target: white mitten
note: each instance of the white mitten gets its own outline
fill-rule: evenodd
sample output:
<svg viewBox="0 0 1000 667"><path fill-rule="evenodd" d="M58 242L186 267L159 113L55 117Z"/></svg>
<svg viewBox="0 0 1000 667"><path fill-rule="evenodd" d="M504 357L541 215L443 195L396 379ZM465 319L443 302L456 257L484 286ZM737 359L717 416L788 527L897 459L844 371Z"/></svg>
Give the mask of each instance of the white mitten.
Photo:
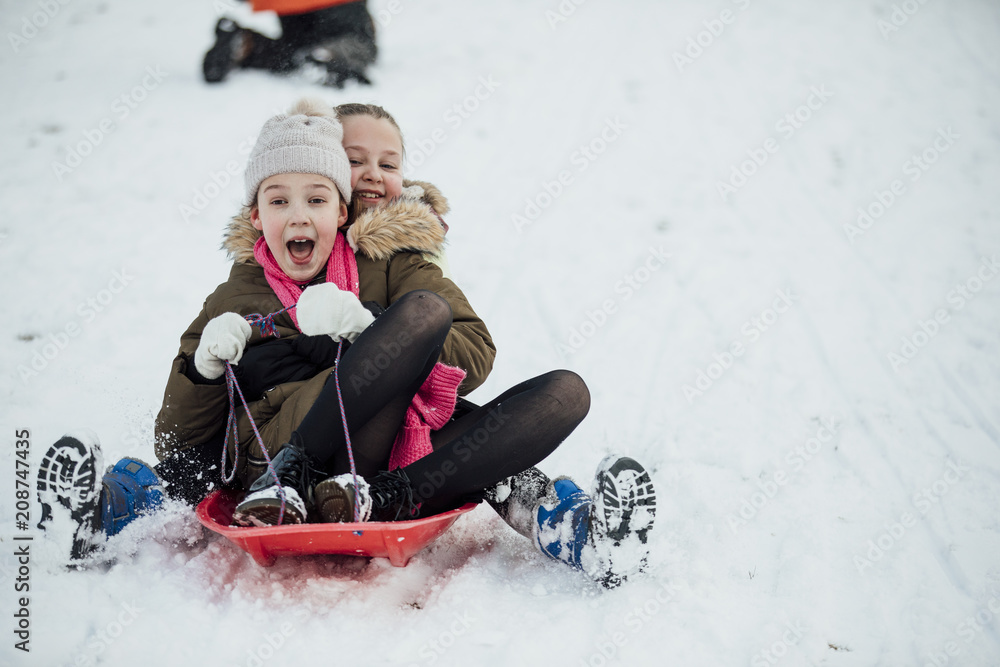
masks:
<svg viewBox="0 0 1000 667"><path fill-rule="evenodd" d="M375 319L354 294L340 289L334 283L324 283L306 288L297 302L296 315L301 332L308 335L329 335L335 340L345 339L353 343L364 329L368 327Z"/></svg>
<svg viewBox="0 0 1000 667"><path fill-rule="evenodd" d="M219 378L224 372L226 360L236 365L242 357L246 344L252 335L252 328L243 316L233 312L228 312L211 319L204 328L194 359L195 367L200 374L207 379L213 380Z"/></svg>

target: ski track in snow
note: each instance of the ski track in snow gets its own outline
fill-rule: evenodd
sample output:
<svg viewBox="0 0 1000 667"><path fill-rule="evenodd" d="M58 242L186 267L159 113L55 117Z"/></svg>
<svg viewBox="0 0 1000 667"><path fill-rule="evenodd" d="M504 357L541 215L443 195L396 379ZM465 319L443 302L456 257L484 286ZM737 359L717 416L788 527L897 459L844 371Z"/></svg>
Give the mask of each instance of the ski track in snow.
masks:
<svg viewBox="0 0 1000 667"><path fill-rule="evenodd" d="M947 296L1000 250L995 184L1000 181L1000 8L992 1L803 3L789 0L575 3L563 22L549 24L560 3L519 0L484 6L447 0L373 0L369 9L383 16L373 88L320 89L304 76L285 79L241 71L216 88L201 83L200 62L223 2L159 4L77 0L46 16L39 0L5 0L0 70L5 89L0 254L9 319L2 348L0 478L0 609L7 620L0 665L150 664L295 665L322 658L364 665L994 665L1000 652L1000 280L988 280L959 308ZM484 506L467 516L405 568L357 558L293 558L262 569L236 547L201 528L191 511L179 506L132 524L88 570L67 572L57 564L58 542L34 531L30 574L31 654L15 650L15 431L30 429L32 466L62 433L86 426L100 435L108 464L127 454L153 460L152 425L179 335L230 268L218 246L223 225L241 202L242 163L262 122L303 94L382 104L399 118L406 136L412 176L436 183L452 202L449 260L459 283L494 334L499 352L495 370L473 399L485 400L524 379L560 366L578 371L592 388L592 412L541 468L589 484L596 463L611 450L635 456L652 471L660 502L647 575L608 593L542 556ZM718 186L770 137L779 148L724 200ZM888 359L941 308L950 316L906 364ZM949 128L957 137L915 181L904 165ZM846 230L896 179L905 187L860 236ZM794 304L752 339L743 328L771 307L779 290L791 291ZM778 126L818 90L829 93L789 135ZM447 115L485 80L496 82L466 116ZM277 23L240 5L231 14L267 32ZM71 148L90 142L78 168L56 174ZM901 5L918 7L896 31L879 32ZM745 348L720 374L711 365L737 341ZM700 37L703 52L680 68L674 58ZM579 150L615 127L593 160ZM709 371L716 376L700 396L684 393ZM655 270L645 264L654 248L670 254ZM569 179L556 197L542 197L563 172ZM631 292L620 287L627 276L646 278ZM833 419L833 435L821 443L819 427Z"/></svg>

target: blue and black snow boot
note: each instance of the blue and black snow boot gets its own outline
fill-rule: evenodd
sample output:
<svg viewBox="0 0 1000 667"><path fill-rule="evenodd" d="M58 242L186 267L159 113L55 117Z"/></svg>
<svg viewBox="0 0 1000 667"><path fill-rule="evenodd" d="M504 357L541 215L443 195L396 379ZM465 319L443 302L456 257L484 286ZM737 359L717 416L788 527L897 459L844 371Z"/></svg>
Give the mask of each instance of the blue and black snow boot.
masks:
<svg viewBox="0 0 1000 667"><path fill-rule="evenodd" d="M593 495L589 496L569 478L561 477L551 481L538 506L535 539L540 549L548 556L582 570L608 588L616 587L644 568L648 554L647 535L652 526L656 508L655 490L648 472L632 458L612 456L605 458L598 467L595 477Z"/></svg>
<svg viewBox="0 0 1000 667"><path fill-rule="evenodd" d="M105 535L109 537L117 534L126 526L139 516L153 512L163 504L163 490L161 481L151 466L137 459L128 457L122 459L105 473L102 480L101 501L101 526Z"/></svg>
<svg viewBox="0 0 1000 667"><path fill-rule="evenodd" d="M73 533L69 549L71 562L84 559L104 544L107 538L118 533L136 517L154 510L162 504L163 494L160 480L151 467L137 459L125 458L106 471L98 484L98 475L103 466L100 443L93 433L84 432L77 434L64 436L46 451L39 466L37 477L37 490L42 512L39 528L47 530L53 527L56 511L68 510Z"/></svg>
<svg viewBox="0 0 1000 667"><path fill-rule="evenodd" d="M537 511L537 521L536 542L540 549L550 558L564 562L578 569L582 569L581 558L583 547L587 543L591 511L591 498L571 480L565 476L552 480Z"/></svg>
<svg viewBox="0 0 1000 667"><path fill-rule="evenodd" d="M42 515L38 527L46 531L52 526L56 511L68 510L73 528L72 543L69 547L71 560L77 560L85 557L103 542L103 538L98 539L100 528L98 506L100 488L96 480L103 465L100 445L96 436L89 432L68 434L49 447L43 456L38 468L36 488Z"/></svg>
<svg viewBox="0 0 1000 667"><path fill-rule="evenodd" d="M656 493L649 474L634 458L609 455L599 464L594 482L594 532L613 543L619 543L634 535L642 545L646 543L647 535L653 524L656 508Z"/></svg>

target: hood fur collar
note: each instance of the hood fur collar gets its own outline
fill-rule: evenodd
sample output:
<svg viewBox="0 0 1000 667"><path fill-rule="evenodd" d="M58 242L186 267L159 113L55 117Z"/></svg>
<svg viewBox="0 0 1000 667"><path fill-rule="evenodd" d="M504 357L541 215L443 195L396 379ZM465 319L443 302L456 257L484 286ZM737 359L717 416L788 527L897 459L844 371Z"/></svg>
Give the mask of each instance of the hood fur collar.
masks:
<svg viewBox="0 0 1000 667"><path fill-rule="evenodd" d="M346 233L349 244L356 253L377 261L384 260L401 251L412 251L436 255L440 254L444 246L446 227L441 217L449 211L447 200L435 186L425 182L404 180L404 196L381 207L363 212L349 227ZM222 247L237 264L256 264L253 254L253 246L263 233L253 228L249 207L244 207L239 214L231 219L224 234Z"/></svg>

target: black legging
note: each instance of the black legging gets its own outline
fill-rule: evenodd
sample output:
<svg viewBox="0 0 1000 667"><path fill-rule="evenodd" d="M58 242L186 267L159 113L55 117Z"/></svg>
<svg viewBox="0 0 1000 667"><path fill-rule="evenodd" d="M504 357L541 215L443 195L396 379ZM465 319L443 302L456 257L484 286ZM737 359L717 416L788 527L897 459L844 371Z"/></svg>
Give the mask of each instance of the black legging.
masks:
<svg viewBox="0 0 1000 667"><path fill-rule="evenodd" d="M554 451L587 415L590 403L589 391L581 378L571 371L556 370L520 383L471 413L450 423L431 436L435 451L404 468L419 498L426 504L421 514L432 514L456 505L467 499L479 499L478 494L507 478L531 471L530 479L545 478L534 466Z"/></svg>
<svg viewBox="0 0 1000 667"><path fill-rule="evenodd" d="M553 371L517 385L486 404L451 422L432 435L433 452L405 468L424 515L443 510L537 464L554 450L584 418L589 409L589 392L580 377L569 371ZM391 306L342 354L338 374L358 474L368 477L386 468L392 446L412 399L437 362L452 322L450 305L431 291L420 290L406 294ZM330 380L291 438L331 475L349 471L349 464L335 383Z"/></svg>
<svg viewBox="0 0 1000 667"><path fill-rule="evenodd" d="M250 39L250 51L239 65L246 68L263 69L286 74L301 65L300 57L303 52L325 44L335 45L337 39L350 53L337 54L350 60L371 64L376 59L375 31L374 24L364 1L345 4L301 14L279 16L282 32L280 39L274 39L248 29L242 29Z"/></svg>

